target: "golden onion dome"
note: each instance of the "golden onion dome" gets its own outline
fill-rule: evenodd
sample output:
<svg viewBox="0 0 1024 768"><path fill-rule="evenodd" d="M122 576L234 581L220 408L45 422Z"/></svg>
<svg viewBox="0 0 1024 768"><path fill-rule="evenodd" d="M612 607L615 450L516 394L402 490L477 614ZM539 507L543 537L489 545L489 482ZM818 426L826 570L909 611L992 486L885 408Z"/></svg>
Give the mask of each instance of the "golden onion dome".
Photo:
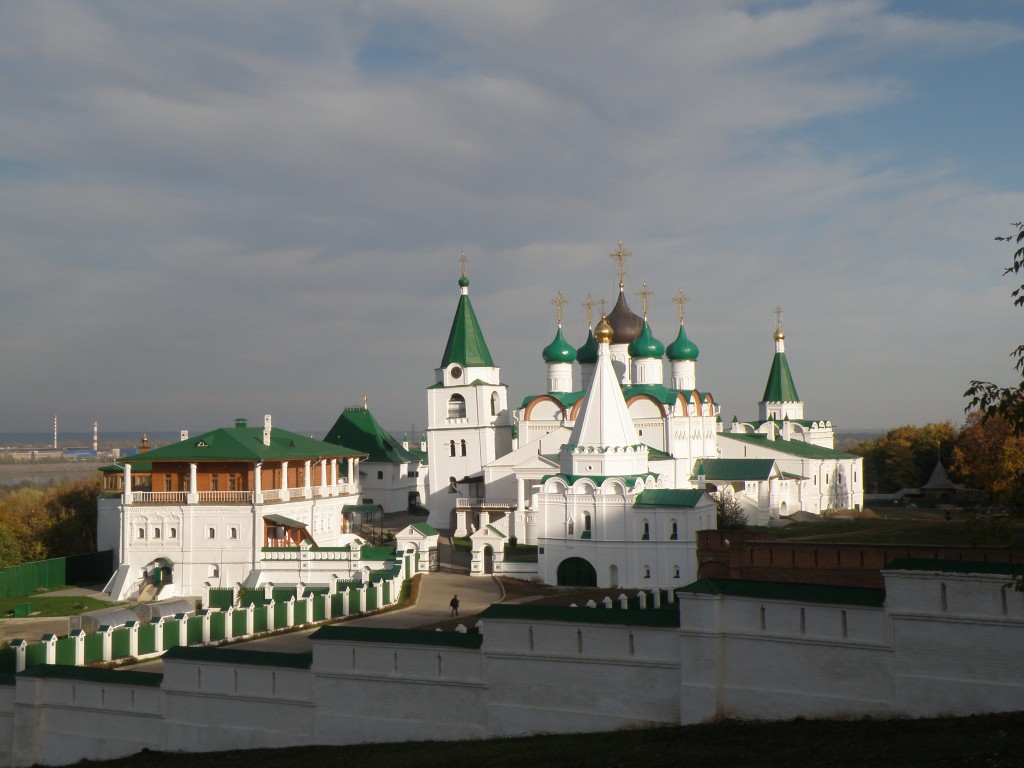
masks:
<svg viewBox="0 0 1024 768"><path fill-rule="evenodd" d="M606 317L602 317L602 319L594 330L594 336L598 344L610 344L614 335L614 331L611 325L608 321Z"/></svg>
<svg viewBox="0 0 1024 768"><path fill-rule="evenodd" d="M780 341L784 340L785 336L781 326L778 326L774 332L773 337L775 341Z"/></svg>

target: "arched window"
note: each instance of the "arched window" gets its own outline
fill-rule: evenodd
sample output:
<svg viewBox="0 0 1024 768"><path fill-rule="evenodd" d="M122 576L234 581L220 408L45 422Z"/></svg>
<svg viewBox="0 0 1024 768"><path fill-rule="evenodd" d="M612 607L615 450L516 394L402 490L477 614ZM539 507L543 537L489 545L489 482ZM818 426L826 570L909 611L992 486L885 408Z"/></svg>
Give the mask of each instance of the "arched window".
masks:
<svg viewBox="0 0 1024 768"><path fill-rule="evenodd" d="M643 570L644 572L643 578L648 579L652 576L651 575L650 567L645 565Z"/></svg>
<svg viewBox="0 0 1024 768"><path fill-rule="evenodd" d="M574 521L570 519L567 524L568 534L570 536L574 535Z"/></svg>
<svg viewBox="0 0 1024 768"><path fill-rule="evenodd" d="M677 578L676 579L680 578L680 569L678 565L675 565L673 571L673 578Z"/></svg>
<svg viewBox="0 0 1024 768"><path fill-rule="evenodd" d="M591 518L590 514L584 514L584 531L589 532L591 531Z"/></svg>
<svg viewBox="0 0 1024 768"><path fill-rule="evenodd" d="M457 394L453 394L449 400L448 405L448 419L466 418L466 402L464 396Z"/></svg>
<svg viewBox="0 0 1024 768"><path fill-rule="evenodd" d="M500 403L500 400L497 392L493 392L491 398L491 415L494 416L498 415Z"/></svg>
<svg viewBox="0 0 1024 768"><path fill-rule="evenodd" d="M670 540L678 540L678 525L676 520L671 520L671 527Z"/></svg>
<svg viewBox="0 0 1024 768"><path fill-rule="evenodd" d="M456 444L454 440L453 440L451 441L450 442L450 456L455 457L456 455Z"/></svg>
<svg viewBox="0 0 1024 768"><path fill-rule="evenodd" d="M461 441L461 456L465 457L467 454L467 444L465 439L464 439L462 440Z"/></svg>
<svg viewBox="0 0 1024 768"><path fill-rule="evenodd" d="M642 524L642 540L650 540L650 533L649 522L645 519Z"/></svg>

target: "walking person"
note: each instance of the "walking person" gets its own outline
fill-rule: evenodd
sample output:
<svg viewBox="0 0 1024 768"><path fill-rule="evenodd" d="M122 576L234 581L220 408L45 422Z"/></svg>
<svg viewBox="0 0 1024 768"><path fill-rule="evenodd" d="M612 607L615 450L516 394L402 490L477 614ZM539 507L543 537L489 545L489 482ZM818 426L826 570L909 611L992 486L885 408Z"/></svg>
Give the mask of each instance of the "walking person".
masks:
<svg viewBox="0 0 1024 768"><path fill-rule="evenodd" d="M456 593L450 601L451 611L451 617L457 617L459 609L460 602Z"/></svg>

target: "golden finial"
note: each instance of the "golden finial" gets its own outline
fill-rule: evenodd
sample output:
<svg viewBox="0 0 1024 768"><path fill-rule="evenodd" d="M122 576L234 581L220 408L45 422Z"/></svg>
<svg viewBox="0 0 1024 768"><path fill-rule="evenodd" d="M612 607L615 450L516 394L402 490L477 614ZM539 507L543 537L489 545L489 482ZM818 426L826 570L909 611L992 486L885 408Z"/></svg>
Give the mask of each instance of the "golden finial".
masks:
<svg viewBox="0 0 1024 768"><path fill-rule="evenodd" d="M777 325L773 337L777 341L782 341L785 337L781 327L781 320L783 312L780 306L777 306L775 312Z"/></svg>
<svg viewBox="0 0 1024 768"><path fill-rule="evenodd" d="M619 283L620 289L624 286L624 260L632 254L623 250L623 242L619 240L617 252L610 254L610 258L617 260L618 266Z"/></svg>
<svg viewBox="0 0 1024 768"><path fill-rule="evenodd" d="M460 256L459 260L461 268L461 277L466 279L467 275L467 269L466 271L467 264L467 260L464 250Z"/></svg>
<svg viewBox="0 0 1024 768"><path fill-rule="evenodd" d="M563 306L569 303L567 299L565 299L560 289L556 298L551 303L557 306L557 316L558 326L561 328L563 316Z"/></svg>
<svg viewBox="0 0 1024 768"><path fill-rule="evenodd" d="M610 344L614 336L614 332L606 317L603 316L594 331L595 340L600 344Z"/></svg>
<svg viewBox="0 0 1024 768"><path fill-rule="evenodd" d="M607 303L607 300L602 298L596 301L600 306L601 310L601 314L602 320L606 315L605 307Z"/></svg>
<svg viewBox="0 0 1024 768"><path fill-rule="evenodd" d="M685 303L689 301L689 297L685 296L682 288L678 288L678 294L671 300L679 305L679 311L680 323L682 326L685 310Z"/></svg>
<svg viewBox="0 0 1024 768"><path fill-rule="evenodd" d="M368 410L368 395L364 394L363 397L363 408L364 410Z"/></svg>
<svg viewBox="0 0 1024 768"><path fill-rule="evenodd" d="M587 315L588 324L588 328L592 328L593 326L592 318L594 301L588 292L586 301L582 303L582 307L586 309Z"/></svg>
<svg viewBox="0 0 1024 768"><path fill-rule="evenodd" d="M643 306L643 313L645 321L647 320L648 312L648 300L654 294L653 290L649 290L646 282L643 282L641 291L637 292L637 296L642 298Z"/></svg>

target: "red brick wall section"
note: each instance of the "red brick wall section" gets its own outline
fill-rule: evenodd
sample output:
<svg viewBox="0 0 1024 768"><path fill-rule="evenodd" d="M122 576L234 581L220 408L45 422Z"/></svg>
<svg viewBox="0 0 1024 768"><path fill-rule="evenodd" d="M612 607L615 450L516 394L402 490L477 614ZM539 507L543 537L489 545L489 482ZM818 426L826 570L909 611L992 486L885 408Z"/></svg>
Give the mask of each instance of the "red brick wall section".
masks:
<svg viewBox="0 0 1024 768"><path fill-rule="evenodd" d="M849 544L758 539L759 535L738 531L706 530L697 533L698 578L720 578L878 588L885 587L881 571L892 560L898 557L991 562L1022 562L1021 553L1010 549L993 547L861 544Z"/></svg>

